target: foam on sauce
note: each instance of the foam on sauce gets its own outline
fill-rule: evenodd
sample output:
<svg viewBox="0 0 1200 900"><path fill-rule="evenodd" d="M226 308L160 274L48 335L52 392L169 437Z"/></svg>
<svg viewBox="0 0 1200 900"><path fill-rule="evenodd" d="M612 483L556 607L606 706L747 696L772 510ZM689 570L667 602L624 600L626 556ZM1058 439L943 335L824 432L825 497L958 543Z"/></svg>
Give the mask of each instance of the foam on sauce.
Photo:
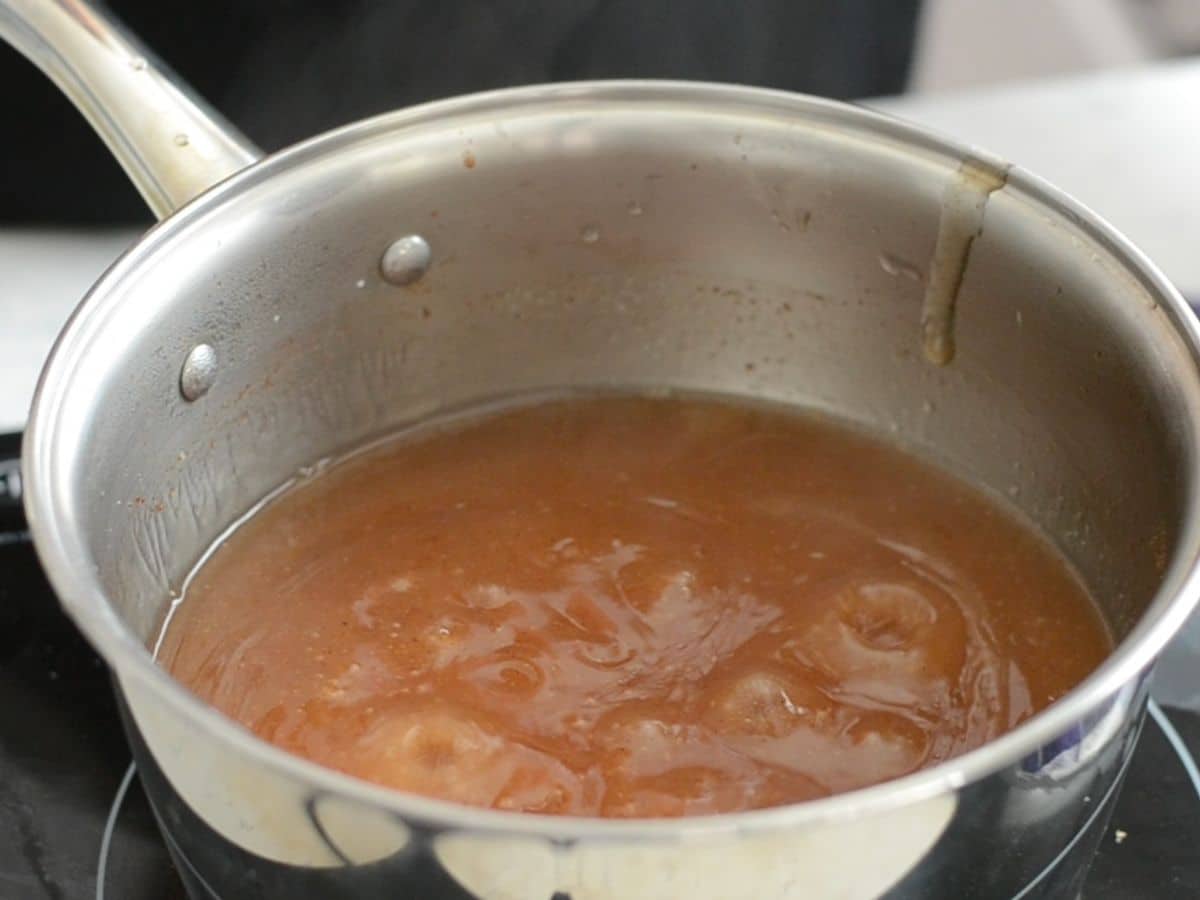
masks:
<svg viewBox="0 0 1200 900"><path fill-rule="evenodd" d="M236 530L200 567L165 636L160 659L190 689L268 741L322 764L392 787L469 804L546 813L632 817L681 816L779 805L861 787L915 771L981 745L1043 708L1087 675L1111 649L1107 631L1080 583L1046 542L987 497L906 454L820 419L700 398L590 397L547 402L397 439L287 490Z"/></svg>

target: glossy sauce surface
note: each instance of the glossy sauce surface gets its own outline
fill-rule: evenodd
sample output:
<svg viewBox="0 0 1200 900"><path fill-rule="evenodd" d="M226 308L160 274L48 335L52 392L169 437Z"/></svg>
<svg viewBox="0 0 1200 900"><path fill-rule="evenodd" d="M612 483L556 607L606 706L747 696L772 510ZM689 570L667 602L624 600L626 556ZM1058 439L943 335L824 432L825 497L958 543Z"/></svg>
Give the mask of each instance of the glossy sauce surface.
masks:
<svg viewBox="0 0 1200 900"><path fill-rule="evenodd" d="M1106 629L1078 580L1045 541L979 492L886 445L818 419L698 398L591 397L549 402L411 435L353 458L288 490L239 527L199 569L167 630L160 657L176 678L266 740L325 765L393 787L469 804L547 813L641 818L713 813L797 802L894 778L975 748L1043 708L1088 674L1111 649Z"/></svg>

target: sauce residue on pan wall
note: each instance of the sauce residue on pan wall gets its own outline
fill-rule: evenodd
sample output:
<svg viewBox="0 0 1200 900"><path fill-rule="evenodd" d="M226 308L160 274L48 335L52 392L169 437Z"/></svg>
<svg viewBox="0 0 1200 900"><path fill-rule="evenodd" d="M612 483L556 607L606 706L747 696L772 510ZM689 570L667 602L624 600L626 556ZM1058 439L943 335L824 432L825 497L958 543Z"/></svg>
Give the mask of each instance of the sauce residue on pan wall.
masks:
<svg viewBox="0 0 1200 900"><path fill-rule="evenodd" d="M416 433L357 456L285 492L232 533L199 569L166 632L163 665L199 695L271 743L313 760L378 783L468 804L546 813L638 817L716 813L806 800L894 778L975 748L1042 709L1088 674L1111 648L1103 622L1068 566L1031 529L973 489L898 451L823 420L701 398L590 397L553 401Z"/></svg>
<svg viewBox="0 0 1200 900"><path fill-rule="evenodd" d="M929 362L943 366L952 362L955 352L955 324L959 296L974 243L983 232L984 214L991 194L1005 186L1008 175L1008 165L981 160L964 159L944 195L938 233L922 308L921 324L923 353Z"/></svg>

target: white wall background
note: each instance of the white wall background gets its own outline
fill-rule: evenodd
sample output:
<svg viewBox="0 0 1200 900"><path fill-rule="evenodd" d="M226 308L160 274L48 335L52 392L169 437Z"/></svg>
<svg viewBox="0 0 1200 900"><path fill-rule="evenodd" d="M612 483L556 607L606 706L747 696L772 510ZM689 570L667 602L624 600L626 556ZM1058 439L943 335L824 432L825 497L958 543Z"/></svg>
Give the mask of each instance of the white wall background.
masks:
<svg viewBox="0 0 1200 900"><path fill-rule="evenodd" d="M910 87L917 92L945 90L1129 65L1200 50L1200 0L925 0Z"/></svg>

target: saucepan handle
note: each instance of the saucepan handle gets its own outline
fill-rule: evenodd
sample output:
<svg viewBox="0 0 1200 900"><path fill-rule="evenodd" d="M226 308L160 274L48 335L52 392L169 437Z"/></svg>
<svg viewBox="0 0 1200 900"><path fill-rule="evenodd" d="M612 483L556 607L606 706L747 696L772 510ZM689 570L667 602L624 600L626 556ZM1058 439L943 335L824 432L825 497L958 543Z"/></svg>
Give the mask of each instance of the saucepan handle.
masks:
<svg viewBox="0 0 1200 900"><path fill-rule="evenodd" d="M106 143L159 219L262 156L258 149L153 58L131 35L81 0L0 0L0 35L42 69L74 103Z"/></svg>

